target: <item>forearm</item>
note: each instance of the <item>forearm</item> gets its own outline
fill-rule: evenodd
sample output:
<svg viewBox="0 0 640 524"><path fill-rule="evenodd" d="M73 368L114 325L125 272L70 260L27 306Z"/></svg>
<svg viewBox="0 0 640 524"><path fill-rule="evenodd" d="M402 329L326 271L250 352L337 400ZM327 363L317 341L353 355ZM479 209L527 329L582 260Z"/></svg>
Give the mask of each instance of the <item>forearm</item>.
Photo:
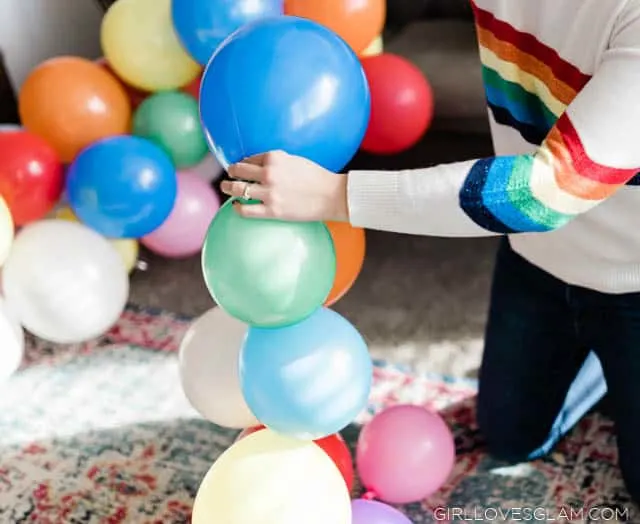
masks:
<svg viewBox="0 0 640 524"><path fill-rule="evenodd" d="M374 171L353 171L348 174L347 192L349 213L349 220L353 225L365 228L411 234L448 237L467 237L490 236L498 233L490 231L477 225L460 206L460 192L475 161L468 161L421 169L394 172Z"/></svg>

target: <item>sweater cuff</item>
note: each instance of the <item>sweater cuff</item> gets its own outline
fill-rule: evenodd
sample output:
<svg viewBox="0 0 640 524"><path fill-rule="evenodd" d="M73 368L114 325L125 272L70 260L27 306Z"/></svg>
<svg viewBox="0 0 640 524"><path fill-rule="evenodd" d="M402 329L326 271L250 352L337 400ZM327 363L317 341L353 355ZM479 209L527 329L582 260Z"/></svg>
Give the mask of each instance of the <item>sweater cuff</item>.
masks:
<svg viewBox="0 0 640 524"><path fill-rule="evenodd" d="M354 226L368 229L389 230L403 213L401 207L403 200L397 196L400 186L399 173L395 172L365 171L352 171L348 173L347 194L350 223Z"/></svg>

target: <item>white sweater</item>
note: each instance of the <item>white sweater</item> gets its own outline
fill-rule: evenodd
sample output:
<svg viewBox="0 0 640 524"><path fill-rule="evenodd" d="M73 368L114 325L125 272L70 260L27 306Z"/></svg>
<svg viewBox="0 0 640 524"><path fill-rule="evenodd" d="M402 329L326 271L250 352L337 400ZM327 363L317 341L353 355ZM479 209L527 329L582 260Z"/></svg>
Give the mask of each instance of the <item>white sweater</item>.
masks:
<svg viewBox="0 0 640 524"><path fill-rule="evenodd" d="M514 249L532 263L568 283L608 293L640 292L640 177L635 176L640 170L640 0L475 0L474 11L496 157L399 172L349 172L348 185L350 220L353 225L374 229L433 236L465 237L507 234Z"/></svg>

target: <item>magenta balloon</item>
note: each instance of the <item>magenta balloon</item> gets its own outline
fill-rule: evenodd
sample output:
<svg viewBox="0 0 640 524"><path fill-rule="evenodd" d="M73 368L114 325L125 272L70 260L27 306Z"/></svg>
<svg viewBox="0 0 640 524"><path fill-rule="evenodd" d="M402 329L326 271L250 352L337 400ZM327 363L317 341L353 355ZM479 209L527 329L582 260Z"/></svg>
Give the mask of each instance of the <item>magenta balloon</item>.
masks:
<svg viewBox="0 0 640 524"><path fill-rule="evenodd" d="M360 499L352 501L352 524L412 524L408 517L391 506L376 501Z"/></svg>
<svg viewBox="0 0 640 524"><path fill-rule="evenodd" d="M363 485L379 499L389 503L400 504L420 501L438 490L448 478L455 462L455 447L452 434L443 419L437 414L418 406L402 405L389 408L379 413L363 428L357 444L356 463Z"/></svg>
<svg viewBox="0 0 640 524"><path fill-rule="evenodd" d="M200 252L209 226L220 206L220 199L209 183L193 171L186 170L178 173L178 186L175 204L169 216L161 226L141 240L142 244L155 253L170 258L179 258L191 256Z"/></svg>

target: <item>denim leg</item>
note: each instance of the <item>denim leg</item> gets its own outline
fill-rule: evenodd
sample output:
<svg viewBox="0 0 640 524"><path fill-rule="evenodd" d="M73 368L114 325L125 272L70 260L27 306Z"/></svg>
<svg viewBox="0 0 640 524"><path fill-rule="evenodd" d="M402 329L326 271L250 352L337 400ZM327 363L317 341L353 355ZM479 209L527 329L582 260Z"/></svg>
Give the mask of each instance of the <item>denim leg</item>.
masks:
<svg viewBox="0 0 640 524"><path fill-rule="evenodd" d="M573 381L588 355L588 349L578 341L574 314L567 300L568 286L559 280L529 263L513 251L505 238L498 252L493 282L484 353L480 376L478 402L478 423L487 443L489 452L498 458L514 462L526 460L547 441Z"/></svg>
<svg viewBox="0 0 640 524"><path fill-rule="evenodd" d="M608 386L611 414L615 422L621 470L629 492L635 501L640 505L640 447L637 442L640 432L640 293L617 295L609 295L583 290L581 304L583 311L583 319L580 324L586 340L591 344L601 361Z"/></svg>

